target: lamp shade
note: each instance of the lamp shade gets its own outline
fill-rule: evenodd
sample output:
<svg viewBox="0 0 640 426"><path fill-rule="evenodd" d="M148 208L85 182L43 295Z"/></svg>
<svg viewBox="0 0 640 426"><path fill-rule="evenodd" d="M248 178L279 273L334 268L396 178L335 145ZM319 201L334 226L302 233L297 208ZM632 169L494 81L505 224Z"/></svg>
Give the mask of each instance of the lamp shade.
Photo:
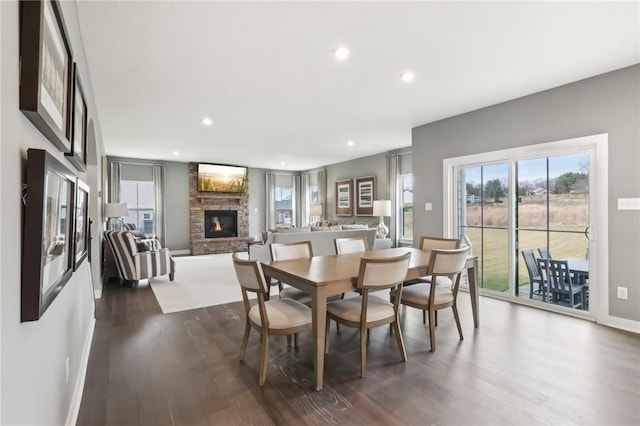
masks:
<svg viewBox="0 0 640 426"><path fill-rule="evenodd" d="M391 204L390 200L373 200L373 216L382 216L387 217L391 216Z"/></svg>
<svg viewBox="0 0 640 426"><path fill-rule="evenodd" d="M315 216L322 216L323 212L323 205L321 204L311 204L310 206L309 213L310 215Z"/></svg>
<svg viewBox="0 0 640 426"><path fill-rule="evenodd" d="M106 203L104 210L104 216L108 218L120 218L128 216L128 208L126 203Z"/></svg>

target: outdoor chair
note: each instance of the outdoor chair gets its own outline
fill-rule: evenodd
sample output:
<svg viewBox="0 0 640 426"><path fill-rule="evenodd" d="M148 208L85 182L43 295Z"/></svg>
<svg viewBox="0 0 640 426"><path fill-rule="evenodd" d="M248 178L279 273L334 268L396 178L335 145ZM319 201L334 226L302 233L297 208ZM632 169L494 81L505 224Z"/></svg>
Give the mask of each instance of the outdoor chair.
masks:
<svg viewBox="0 0 640 426"><path fill-rule="evenodd" d="M243 362L250 332L252 327L260 332L262 347L259 380L259 386L263 386L266 380L267 365L269 361L269 339L271 335L287 335L290 343L290 336L294 334L294 347L298 348L298 332L311 329L312 325L312 313L309 307L295 300L286 298L271 300L265 300L270 288L265 279L260 262L256 260L241 260L235 252L232 256L235 272L242 291L245 313L245 327L240 356L240 361ZM252 306L249 301L248 292L257 293L257 304Z"/></svg>
<svg viewBox="0 0 640 426"><path fill-rule="evenodd" d="M386 289L395 289L396 294L401 296L403 283L407 274L411 253L406 253L396 257L381 259L375 259L361 258L360 263L359 274L357 280L357 287L361 292L361 296L335 301L327 304L327 312L325 346L325 353L329 354L329 327L331 318L339 324L360 329L361 378L366 376L366 360L368 333L369 329L389 324L395 332L396 339L403 363L407 360L404 344L398 321L399 297L393 302L369 295L370 292Z"/></svg>
<svg viewBox="0 0 640 426"><path fill-rule="evenodd" d="M541 258L546 259L552 259L552 257L547 247L546 247L537 248Z"/></svg>
<svg viewBox="0 0 640 426"><path fill-rule="evenodd" d="M533 298L533 294L544 295L546 283L543 279L540 269L535 257L534 252L531 248L527 250L523 250L522 253L525 263L529 277L530 298ZM538 288L536 289L534 288L534 284L537 284Z"/></svg>
<svg viewBox="0 0 640 426"><path fill-rule="evenodd" d="M402 293L391 291L391 300L396 302L399 298L401 304L422 310L424 315L425 311L429 311L429 328L431 351L435 351L435 338L436 312L451 306L457 327L460 340L464 340L457 308L457 297L461 276L465 266L468 251L468 247L449 250L433 249L428 266L433 282L437 282L437 277L453 277L455 281L452 289L448 287L425 283L413 285L403 289Z"/></svg>
<svg viewBox="0 0 640 426"><path fill-rule="evenodd" d="M539 259L539 263L541 270L546 270L546 279L547 279L550 302L556 304L570 307L575 309L586 307L585 298L585 286L574 282L574 279L570 271L566 260Z"/></svg>

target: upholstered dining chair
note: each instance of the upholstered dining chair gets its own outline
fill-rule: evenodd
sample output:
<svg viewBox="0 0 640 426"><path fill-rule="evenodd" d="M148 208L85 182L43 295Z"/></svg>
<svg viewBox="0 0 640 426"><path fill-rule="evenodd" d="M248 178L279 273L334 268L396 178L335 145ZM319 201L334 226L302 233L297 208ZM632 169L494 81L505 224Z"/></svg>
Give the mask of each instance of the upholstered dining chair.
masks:
<svg viewBox="0 0 640 426"><path fill-rule="evenodd" d="M311 241L301 241L303 242L287 243L274 243L270 244L271 257L273 261L288 260L313 257L313 253ZM301 302L310 305L311 301L311 295L294 287L288 286L284 287L281 282L279 284L280 291L279 294L280 298L290 298Z"/></svg>
<svg viewBox="0 0 640 426"><path fill-rule="evenodd" d="M336 254L357 253L364 252L368 250L368 245L366 237L354 237L352 238L335 238L334 242Z"/></svg>
<svg viewBox="0 0 640 426"><path fill-rule="evenodd" d="M372 328L390 324L395 332L396 339L403 363L407 360L404 344L398 320L399 297L394 303L368 294L373 291L385 289L394 289L397 295L402 295L402 286L407 274L411 253L406 253L399 256L383 259L361 258L357 283L357 287L361 292L361 296L334 301L327 304L327 313L325 349L325 353L329 354L329 326L332 319L338 323L350 327L360 329L361 378L366 376L366 355L367 331Z"/></svg>
<svg viewBox="0 0 640 426"><path fill-rule="evenodd" d="M298 346L297 332L312 329L312 313L309 307L295 300L286 298L270 300L266 300L266 295L269 291L269 286L265 279L260 262L256 260L241 260L235 252L232 257L237 279L241 287L246 317L245 327L239 360L243 362L251 327L255 328L261 335L262 349L259 379L259 386L263 386L266 380L267 365L269 360L269 339L271 335L285 335L289 336L294 335L294 347ZM257 293L257 304L251 305L248 293Z"/></svg>
<svg viewBox="0 0 640 426"><path fill-rule="evenodd" d="M454 283L452 287L424 283L405 287L401 293L391 291L391 301L396 302L399 298L401 304L423 310L423 316L425 311L429 311L429 328L431 351L435 351L435 341L436 311L451 307L458 330L460 340L464 340L457 308L457 297L461 276L465 266L468 251L468 247L455 249L448 250L432 249L428 269L432 278L431 282L437 282L437 277L453 277Z"/></svg>

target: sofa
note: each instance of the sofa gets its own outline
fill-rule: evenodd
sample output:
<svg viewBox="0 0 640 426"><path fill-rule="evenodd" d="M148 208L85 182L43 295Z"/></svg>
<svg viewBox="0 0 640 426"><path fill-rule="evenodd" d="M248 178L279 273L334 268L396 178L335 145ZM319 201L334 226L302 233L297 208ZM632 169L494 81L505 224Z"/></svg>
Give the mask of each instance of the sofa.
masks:
<svg viewBox="0 0 640 426"><path fill-rule="evenodd" d="M335 238L348 238L365 236L370 250L376 249L376 229L372 228L331 230L309 230L305 227L298 230L296 228L283 232L269 232L264 234L262 244L252 244L249 248L249 258L253 260L259 260L263 262L271 261L270 246L271 243L292 243L304 241L311 241L314 256L325 255L336 255L334 241Z"/></svg>

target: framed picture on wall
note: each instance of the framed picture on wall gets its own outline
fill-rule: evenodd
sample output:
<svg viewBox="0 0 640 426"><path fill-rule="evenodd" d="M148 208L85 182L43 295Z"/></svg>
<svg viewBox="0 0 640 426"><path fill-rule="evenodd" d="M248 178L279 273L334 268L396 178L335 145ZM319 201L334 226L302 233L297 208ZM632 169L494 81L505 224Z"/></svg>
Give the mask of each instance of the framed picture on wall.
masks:
<svg viewBox="0 0 640 426"><path fill-rule="evenodd" d="M87 131L87 108L83 88L79 74L77 64L74 64L73 71L73 112L71 118L71 151L65 154L70 162L80 171L86 171L86 153Z"/></svg>
<svg viewBox="0 0 640 426"><path fill-rule="evenodd" d="M74 214L74 234L73 249L74 253L73 264L73 270L76 271L81 264L87 257L89 244L89 221L88 214L89 192L89 187L78 178L76 184L75 200L73 208Z"/></svg>
<svg viewBox="0 0 640 426"><path fill-rule="evenodd" d="M72 250L73 244L75 183L76 179L72 172L45 150L28 149L26 200L24 219L21 290L21 322L39 320L72 275L73 262L74 258Z"/></svg>
<svg viewBox="0 0 640 426"><path fill-rule="evenodd" d="M352 179L345 179L343 180L338 180L335 185L336 187L335 191L336 201L336 216L351 216L353 207L352 200Z"/></svg>
<svg viewBox="0 0 640 426"><path fill-rule="evenodd" d="M370 176L366 177L355 178L356 202L356 215L361 216L373 216L373 201L376 196L376 180L375 176Z"/></svg>
<svg viewBox="0 0 640 426"><path fill-rule="evenodd" d="M63 153L71 153L72 71L72 51L59 4L54 0L41 0L39 1L21 1L20 44L21 59L20 72L20 90L19 99L20 109L35 126Z"/></svg>

